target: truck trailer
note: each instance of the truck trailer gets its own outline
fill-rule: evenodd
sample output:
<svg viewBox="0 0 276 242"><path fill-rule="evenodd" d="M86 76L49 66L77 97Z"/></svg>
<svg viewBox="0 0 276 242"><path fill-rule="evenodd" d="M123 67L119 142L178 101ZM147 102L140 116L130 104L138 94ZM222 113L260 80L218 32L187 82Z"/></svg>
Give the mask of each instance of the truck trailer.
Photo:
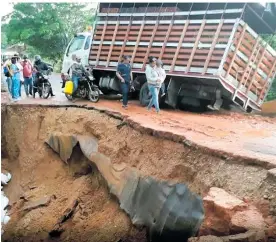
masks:
<svg viewBox="0 0 276 242"><path fill-rule="evenodd" d="M140 103L145 106L150 98L145 75L145 69L148 61L148 57L153 56L162 60L167 76L165 81L167 92L164 100L159 99L174 108L184 105L204 108L219 109L222 104L228 105L233 103L240 106L244 111L260 110L276 74L276 51L263 39L262 34L276 34L276 22L275 5L271 4L269 9L258 3L240 3L99 3L93 28L91 32L79 33L70 42L65 53L62 72L67 73L72 62L72 55L75 54L81 57L84 64L93 68L93 74L99 87L104 94L120 93L120 83L116 76L116 68L123 55L130 55L132 70L134 78L133 85L139 96Z"/></svg>

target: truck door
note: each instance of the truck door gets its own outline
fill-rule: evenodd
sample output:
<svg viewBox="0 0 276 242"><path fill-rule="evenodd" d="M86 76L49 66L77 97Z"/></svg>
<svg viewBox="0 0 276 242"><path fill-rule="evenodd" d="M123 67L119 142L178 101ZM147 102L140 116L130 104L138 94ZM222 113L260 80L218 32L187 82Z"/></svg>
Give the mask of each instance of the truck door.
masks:
<svg viewBox="0 0 276 242"><path fill-rule="evenodd" d="M85 35L81 35L81 34L74 37L69 44L66 50L66 51L63 63L62 72L66 74L72 64L72 55L76 55L80 57L81 57L82 61L85 61L85 57L88 58L85 55L84 44L85 46L86 37ZM89 52L89 49L88 51L85 52Z"/></svg>

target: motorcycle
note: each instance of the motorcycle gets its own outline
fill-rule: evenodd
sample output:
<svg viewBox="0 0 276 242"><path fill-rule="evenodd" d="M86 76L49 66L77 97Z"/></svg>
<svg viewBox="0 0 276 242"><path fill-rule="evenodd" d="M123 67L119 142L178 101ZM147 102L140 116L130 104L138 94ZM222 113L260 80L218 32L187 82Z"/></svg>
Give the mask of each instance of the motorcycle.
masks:
<svg viewBox="0 0 276 242"><path fill-rule="evenodd" d="M37 78L34 84L33 91L33 98L35 98L35 94L37 91L41 99L42 98L47 99L49 97L50 93L50 91L51 85L49 81L49 76L42 73L39 73L36 78Z"/></svg>
<svg viewBox="0 0 276 242"><path fill-rule="evenodd" d="M84 99L88 98L90 101L95 103L99 101L100 95L100 91L97 85L94 84L94 77L90 75L86 74L83 74L83 75L79 81L77 90L76 91L74 94L74 97L78 97ZM73 100L73 96L68 94L65 94L66 98L71 101ZM69 81L69 76L66 77L67 80L65 81Z"/></svg>

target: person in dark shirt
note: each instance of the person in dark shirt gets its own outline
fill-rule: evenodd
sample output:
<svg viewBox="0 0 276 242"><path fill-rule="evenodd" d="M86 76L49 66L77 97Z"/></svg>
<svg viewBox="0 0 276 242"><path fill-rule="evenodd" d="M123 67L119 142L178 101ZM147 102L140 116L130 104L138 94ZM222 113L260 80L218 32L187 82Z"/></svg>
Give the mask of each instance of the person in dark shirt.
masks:
<svg viewBox="0 0 276 242"><path fill-rule="evenodd" d="M119 63L117 69L116 75L120 81L121 83L121 87L123 98L123 108L127 108L128 100L128 95L129 91L130 83L132 80L132 75L130 63L130 57L128 56L123 56L123 60L122 63Z"/></svg>
<svg viewBox="0 0 276 242"><path fill-rule="evenodd" d="M41 62L41 57L38 55L36 55L35 58L34 66L37 72L36 73L35 79L34 82L34 87L33 89L34 93L37 92L37 85L39 85L39 77L42 77L42 74L47 73L47 72L49 69L47 65L47 64L42 61ZM50 94L52 97L56 95L53 94L53 91L50 83L49 81L50 89ZM35 94L34 95L35 97Z"/></svg>
<svg viewBox="0 0 276 242"><path fill-rule="evenodd" d="M38 55L35 56L35 61L33 66L36 66L37 70L40 72L44 73L50 69L48 68L47 64L42 61L40 56Z"/></svg>

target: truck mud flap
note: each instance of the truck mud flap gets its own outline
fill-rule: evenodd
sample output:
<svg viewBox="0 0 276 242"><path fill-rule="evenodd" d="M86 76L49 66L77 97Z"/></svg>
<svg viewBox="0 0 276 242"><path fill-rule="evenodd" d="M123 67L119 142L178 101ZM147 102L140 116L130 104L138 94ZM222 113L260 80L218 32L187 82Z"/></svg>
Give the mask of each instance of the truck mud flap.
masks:
<svg viewBox="0 0 276 242"><path fill-rule="evenodd" d="M177 80L175 80L171 78L168 86L166 99L165 102L165 103L174 108L178 107L177 106L178 100L178 96L181 85L181 81Z"/></svg>

